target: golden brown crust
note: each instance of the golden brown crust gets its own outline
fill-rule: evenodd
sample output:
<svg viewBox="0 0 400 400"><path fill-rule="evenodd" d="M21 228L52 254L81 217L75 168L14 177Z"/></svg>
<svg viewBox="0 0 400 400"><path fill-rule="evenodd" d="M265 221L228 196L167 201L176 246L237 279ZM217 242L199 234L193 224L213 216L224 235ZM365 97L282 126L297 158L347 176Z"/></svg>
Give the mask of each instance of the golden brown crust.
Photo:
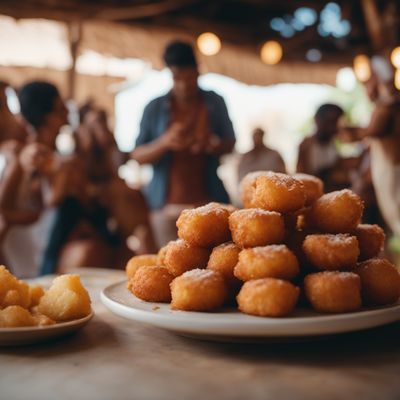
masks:
<svg viewBox="0 0 400 400"><path fill-rule="evenodd" d="M359 260L362 261L376 257L383 250L385 238L385 234L382 228L377 225L361 224L357 226L354 234L357 238L359 245L360 253Z"/></svg>
<svg viewBox="0 0 400 400"><path fill-rule="evenodd" d="M306 216L307 220L306 223L323 233L352 233L360 222L364 207L363 202L359 196L353 192L347 189L342 190L329 193L322 196L314 202Z"/></svg>
<svg viewBox="0 0 400 400"><path fill-rule="evenodd" d="M164 266L143 266L138 268L133 278L128 281L128 289L136 296L144 301L153 302L163 302L167 303L171 301L171 297L170 284L174 278Z"/></svg>
<svg viewBox="0 0 400 400"><path fill-rule="evenodd" d="M395 303L400 298L400 276L398 271L395 266L385 259L372 259L360 263L354 271L359 276L361 280L362 296L364 304L369 305L383 305Z"/></svg>
<svg viewBox="0 0 400 400"><path fill-rule="evenodd" d="M293 311L299 296L299 288L289 282L282 280L270 278L264 278L245 282L237 297L239 310L247 314L269 317L283 317L288 315Z"/></svg>
<svg viewBox="0 0 400 400"><path fill-rule="evenodd" d="M306 297L314 309L320 312L333 313L341 313L355 311L361 308L361 285L359 276L357 274L350 272L326 271L307 275L304 280L304 288Z"/></svg>
<svg viewBox="0 0 400 400"><path fill-rule="evenodd" d="M149 266L158 265L158 256L155 254L146 254L144 255L140 255L132 257L128 262L125 269L128 280L129 279L133 278L135 274L139 267L144 266Z"/></svg>
<svg viewBox="0 0 400 400"><path fill-rule="evenodd" d="M234 243L243 248L249 247L262 246L270 244L277 244L283 242L285 231L283 219L280 213L258 209L244 209L232 213L229 219L229 224Z"/></svg>
<svg viewBox="0 0 400 400"><path fill-rule="evenodd" d="M189 270L197 268L206 268L210 254L210 250L203 248L191 245L183 240L179 239L178 240L171 242L167 245L167 248L164 261L165 265L171 274L175 276L178 276Z"/></svg>
<svg viewBox="0 0 400 400"><path fill-rule="evenodd" d="M300 272L298 262L296 256L284 245L270 245L263 247L257 247L250 249L245 249L240 252L239 256L239 260L234 270L234 273L237 278L243 281L248 281L253 279L268 278L286 279L289 280L295 278Z"/></svg>
<svg viewBox="0 0 400 400"><path fill-rule="evenodd" d="M358 242L356 237L345 234L339 234L335 235L331 234L313 234L311 235L307 235L302 246L304 253L309 263L314 267L320 270L346 270L354 268L356 265L359 254Z"/></svg>
<svg viewBox="0 0 400 400"><path fill-rule="evenodd" d="M210 203L204 206L192 209L185 209L180 215L176 223L178 230L178 237L184 240L194 246L203 247L212 247L228 241L231 239L228 220L229 218L230 212L226 206L215 203Z"/></svg>
<svg viewBox="0 0 400 400"><path fill-rule="evenodd" d="M176 310L195 311L212 311L222 306L228 297L228 291L223 276L218 272L211 270L193 269L174 279L171 284L171 291L172 297L171 308Z"/></svg>
<svg viewBox="0 0 400 400"><path fill-rule="evenodd" d="M321 179L315 176L307 174L301 173L297 173L292 175L292 177L302 182L304 189L306 197L305 206L309 206L310 205L324 194L324 185Z"/></svg>
<svg viewBox="0 0 400 400"><path fill-rule="evenodd" d="M293 212L300 209L305 205L306 197L303 184L298 180L284 174L271 172L268 172L263 175L258 176L255 181L255 187L252 204L256 207L271 211L275 211L283 213Z"/></svg>

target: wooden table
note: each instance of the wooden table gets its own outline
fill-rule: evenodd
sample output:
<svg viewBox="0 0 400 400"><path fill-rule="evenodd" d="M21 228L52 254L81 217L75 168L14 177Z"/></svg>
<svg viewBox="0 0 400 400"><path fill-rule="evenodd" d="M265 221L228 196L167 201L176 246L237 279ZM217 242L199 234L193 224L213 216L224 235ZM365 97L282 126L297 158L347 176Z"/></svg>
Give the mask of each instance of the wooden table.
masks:
<svg viewBox="0 0 400 400"><path fill-rule="evenodd" d="M91 399L95 400L130 399L202 399L278 400L289 399L330 399L381 400L400 399L400 323L369 331L338 336L310 342L271 344L214 343L185 338L159 329L123 319L112 314L100 303L99 294L102 287L124 278L121 272L101 270L84 271L82 275L85 286L90 290L96 316L84 329L75 335L48 343L29 346L0 348L0 400L27 399Z"/></svg>

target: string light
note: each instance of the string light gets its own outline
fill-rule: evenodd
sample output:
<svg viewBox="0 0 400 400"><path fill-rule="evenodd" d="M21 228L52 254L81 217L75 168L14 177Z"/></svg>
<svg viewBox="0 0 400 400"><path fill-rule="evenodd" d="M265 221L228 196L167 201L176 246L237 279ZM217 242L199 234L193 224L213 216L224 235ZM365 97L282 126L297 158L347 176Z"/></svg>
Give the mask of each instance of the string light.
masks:
<svg viewBox="0 0 400 400"><path fill-rule="evenodd" d="M216 55L220 50L221 48L221 41L218 36L213 33L209 32L207 32L200 35L199 36L197 40L197 45L201 53L208 56Z"/></svg>
<svg viewBox="0 0 400 400"><path fill-rule="evenodd" d="M266 42L265 42L261 49L261 54L260 52L261 59L263 62L269 65L274 65L278 63L282 58L283 54L283 50L281 45L276 41L268 41Z"/></svg>
<svg viewBox="0 0 400 400"><path fill-rule="evenodd" d="M357 55L354 59L353 66L354 72L358 80L362 82L366 82L371 76L371 68L369 60L367 56L360 54L362 55Z"/></svg>

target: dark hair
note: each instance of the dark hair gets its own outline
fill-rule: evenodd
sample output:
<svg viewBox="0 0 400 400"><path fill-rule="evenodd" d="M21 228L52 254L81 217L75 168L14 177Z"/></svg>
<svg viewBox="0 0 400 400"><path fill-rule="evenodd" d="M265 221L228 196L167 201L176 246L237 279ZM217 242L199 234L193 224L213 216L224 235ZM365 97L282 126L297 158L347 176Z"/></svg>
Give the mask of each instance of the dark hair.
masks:
<svg viewBox="0 0 400 400"><path fill-rule="evenodd" d="M26 84L19 90L18 95L21 113L26 120L33 126L36 128L40 127L43 123L45 116L53 111L55 101L59 95L58 89L51 83L43 81L33 81Z"/></svg>
<svg viewBox="0 0 400 400"><path fill-rule="evenodd" d="M317 110L315 114L315 118L322 119L326 117L326 115L332 112L336 112L340 117L343 113L344 115L344 110L339 106L335 104L328 103L321 105Z"/></svg>
<svg viewBox="0 0 400 400"><path fill-rule="evenodd" d="M180 41L176 41L169 43L165 49L163 57L165 64L169 67L197 67L197 63L196 58L192 45L186 42Z"/></svg>

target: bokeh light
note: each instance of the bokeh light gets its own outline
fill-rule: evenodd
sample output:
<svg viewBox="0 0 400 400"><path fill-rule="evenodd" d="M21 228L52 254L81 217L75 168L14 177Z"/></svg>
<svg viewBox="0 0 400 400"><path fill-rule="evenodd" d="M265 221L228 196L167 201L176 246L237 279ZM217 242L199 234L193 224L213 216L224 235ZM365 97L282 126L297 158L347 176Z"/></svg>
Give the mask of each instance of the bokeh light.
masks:
<svg viewBox="0 0 400 400"><path fill-rule="evenodd" d="M353 63L353 67L355 75L359 81L364 82L366 82L371 76L371 69L370 62L367 56L362 54L361 55L357 55L354 59Z"/></svg>
<svg viewBox="0 0 400 400"><path fill-rule="evenodd" d="M390 55L391 62L395 68L399 69L400 67L400 46L395 48L394 48L392 52L391 53L391 57Z"/></svg>
<svg viewBox="0 0 400 400"><path fill-rule="evenodd" d="M218 36L213 33L209 32L207 32L200 35L199 36L197 40L197 45L201 53L207 56L211 56L215 55L220 51L221 47L221 41Z"/></svg>
<svg viewBox="0 0 400 400"><path fill-rule="evenodd" d="M281 45L276 41L271 41L264 42L264 45L262 46L260 55L263 62L269 65L274 65L278 63L282 58L283 54L283 50Z"/></svg>

